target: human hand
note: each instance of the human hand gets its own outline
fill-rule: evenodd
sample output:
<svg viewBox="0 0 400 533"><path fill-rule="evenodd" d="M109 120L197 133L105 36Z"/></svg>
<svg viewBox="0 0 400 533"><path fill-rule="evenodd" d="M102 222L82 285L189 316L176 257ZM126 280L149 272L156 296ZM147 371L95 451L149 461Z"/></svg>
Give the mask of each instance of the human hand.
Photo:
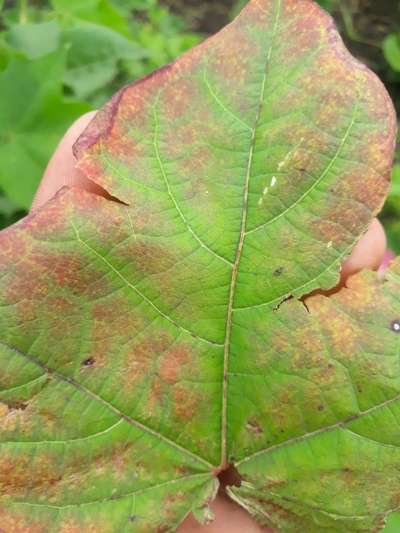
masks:
<svg viewBox="0 0 400 533"><path fill-rule="evenodd" d="M70 129L61 142L49 163L32 206L32 210L37 209L53 196L62 186L75 186L100 195L106 195L102 189L84 177L75 167L75 162L72 150L73 144L93 117L95 113L89 113L77 121ZM260 533L267 530L258 525L248 514L235 503L227 498L222 491L212 505L216 520L208 526L201 526L190 516L180 527L178 533ZM346 260L342 268L342 283L345 284L348 277L364 268L377 269L382 262L386 248L386 240L384 231L379 221L374 219L367 232L354 249L351 257Z"/></svg>

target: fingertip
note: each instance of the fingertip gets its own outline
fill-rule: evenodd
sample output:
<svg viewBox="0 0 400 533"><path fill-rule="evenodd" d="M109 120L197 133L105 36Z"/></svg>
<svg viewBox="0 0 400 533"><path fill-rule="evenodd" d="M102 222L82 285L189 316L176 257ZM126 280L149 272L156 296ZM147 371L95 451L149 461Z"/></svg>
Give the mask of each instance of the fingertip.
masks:
<svg viewBox="0 0 400 533"><path fill-rule="evenodd" d="M86 178L83 175L76 167L76 161L74 157L72 149L75 142L97 113L94 111L81 116L68 130L60 142L49 162L46 169L32 204L32 210L36 209L45 203L51 198L64 186L75 186L80 187L86 190L95 190L95 185Z"/></svg>
<svg viewBox="0 0 400 533"><path fill-rule="evenodd" d="M368 230L355 247L350 257L342 264L342 281L346 281L347 278L363 269L377 270L380 266L383 260L386 250L387 242L384 228L376 217L372 222Z"/></svg>
<svg viewBox="0 0 400 533"><path fill-rule="evenodd" d="M197 522L191 514L178 529L178 533L264 533L271 533L271 531L261 526L240 506L223 494L218 494L217 498L212 502L211 507L215 517L214 521L207 525L202 525Z"/></svg>

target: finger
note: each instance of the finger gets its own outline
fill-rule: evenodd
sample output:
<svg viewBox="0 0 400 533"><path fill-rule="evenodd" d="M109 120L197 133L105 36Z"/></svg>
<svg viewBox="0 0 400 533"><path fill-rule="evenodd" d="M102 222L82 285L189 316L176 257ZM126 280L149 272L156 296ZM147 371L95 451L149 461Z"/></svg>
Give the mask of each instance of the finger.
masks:
<svg viewBox="0 0 400 533"><path fill-rule="evenodd" d="M32 210L36 209L48 201L59 190L64 186L77 186L89 191L99 193L95 184L84 177L82 173L75 168L76 162L72 150L73 145L77 139L94 117L97 112L90 112L79 118L70 128L60 142L45 171L32 205Z"/></svg>
<svg viewBox="0 0 400 533"><path fill-rule="evenodd" d="M396 255L393 251L389 250L386 250L386 251L381 264L379 268L379 273L383 276L388 268L392 262L396 257Z"/></svg>
<svg viewBox="0 0 400 533"><path fill-rule="evenodd" d="M208 525L203 526L195 521L196 520L190 515L178 529L178 533L265 533L269 533L271 530L262 527L241 507L224 495L220 494L211 505L211 507L215 515L215 520Z"/></svg>
<svg viewBox="0 0 400 533"><path fill-rule="evenodd" d="M363 269L368 269L377 270L382 263L385 255L387 243L385 232L381 223L376 219L374 219L371 224L367 232L357 244L353 250L352 254L344 263L342 267L342 281L345 282L348 277Z"/></svg>

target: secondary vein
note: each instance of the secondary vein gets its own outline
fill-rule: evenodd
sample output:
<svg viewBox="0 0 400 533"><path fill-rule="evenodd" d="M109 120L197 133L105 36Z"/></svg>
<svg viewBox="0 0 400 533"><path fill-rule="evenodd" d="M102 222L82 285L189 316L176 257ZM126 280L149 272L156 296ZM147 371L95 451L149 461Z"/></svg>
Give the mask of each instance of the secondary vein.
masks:
<svg viewBox="0 0 400 533"><path fill-rule="evenodd" d="M213 468L213 465L203 458L195 453L190 451L168 437L133 418L123 412L111 403L71 377L67 376L48 366L33 356L25 353L13 346L9 346L6 342L0 340L0 344L20 355L44 371L48 375L52 376L60 381L67 383L87 396L95 400L107 408L112 412L117 415L119 419L124 421L142 431L148 434L167 445L194 459L208 468Z"/></svg>

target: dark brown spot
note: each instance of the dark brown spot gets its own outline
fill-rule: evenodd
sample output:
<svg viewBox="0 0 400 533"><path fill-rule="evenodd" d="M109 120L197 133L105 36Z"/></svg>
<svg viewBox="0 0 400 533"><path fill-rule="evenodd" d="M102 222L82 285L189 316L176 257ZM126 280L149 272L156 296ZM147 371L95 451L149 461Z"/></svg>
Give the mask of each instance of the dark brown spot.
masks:
<svg viewBox="0 0 400 533"><path fill-rule="evenodd" d="M262 434L263 432L263 430L261 426L256 421L252 420L248 420L247 425L246 423L246 428L250 433L257 434Z"/></svg>
<svg viewBox="0 0 400 533"><path fill-rule="evenodd" d="M323 405L319 405L317 409L319 410L317 411L323 411L324 410L324 406Z"/></svg>
<svg viewBox="0 0 400 533"><path fill-rule="evenodd" d="M16 401L9 401L5 402L7 406L10 411L15 410L25 410L28 406L29 405L25 402L18 400L14 400Z"/></svg>
<svg viewBox="0 0 400 533"><path fill-rule="evenodd" d="M93 366L95 363L95 359L92 357L91 357L81 362L82 366L89 367Z"/></svg>
<svg viewBox="0 0 400 533"><path fill-rule="evenodd" d="M284 271L284 267L280 267L276 269L273 273L274 276L277 277L281 275Z"/></svg>

